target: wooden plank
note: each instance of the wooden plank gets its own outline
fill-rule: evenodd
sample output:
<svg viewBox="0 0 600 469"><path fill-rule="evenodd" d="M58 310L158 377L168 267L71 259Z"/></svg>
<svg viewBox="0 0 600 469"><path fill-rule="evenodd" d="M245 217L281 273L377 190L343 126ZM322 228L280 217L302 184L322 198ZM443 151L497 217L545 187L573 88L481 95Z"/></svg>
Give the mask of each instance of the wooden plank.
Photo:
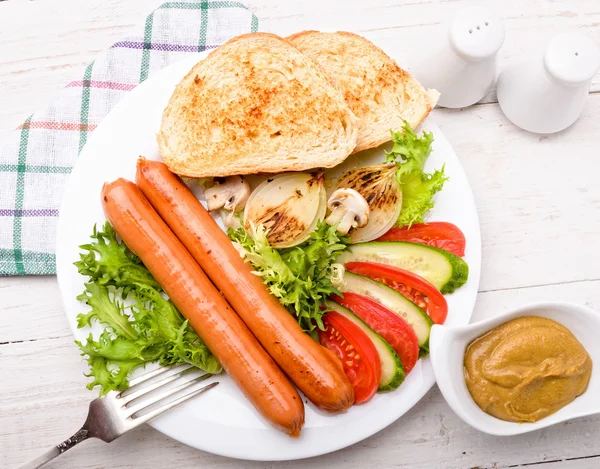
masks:
<svg viewBox="0 0 600 469"><path fill-rule="evenodd" d="M70 336L71 332L68 326L58 288L56 277L52 276L44 276L42 277L0 277L0 297L2 301L0 308L0 343L23 341Z"/></svg>
<svg viewBox="0 0 600 469"><path fill-rule="evenodd" d="M593 456L591 457L581 458L565 459L554 461L543 461L538 464L534 463L527 463L511 466L510 467L525 469L566 469L564 468L573 469L597 469L600 464L600 456Z"/></svg>
<svg viewBox="0 0 600 469"><path fill-rule="evenodd" d="M549 136L541 136L525 132L512 125L504 116L497 105L479 105L467 111L452 110L434 111L434 118L450 141L462 162L474 192L479 214L483 241L482 291L595 279L600 279L600 255L595 247L600 233L600 187L595 180L600 171L600 159L596 157L600 120L596 117L600 111L600 95L591 95L579 121L563 132Z"/></svg>
<svg viewBox="0 0 600 469"><path fill-rule="evenodd" d="M600 417L584 418L515 438L497 438L477 432L458 419L448 407L438 390L434 388L420 403L401 419L376 435L345 450L311 460L276 464L284 468L325 467L351 469L392 466L402 469L461 469L469 467L500 468L518 464L577 458L600 454L600 442L594 437L600 429ZM85 414L88 400L94 395L85 390L84 366L70 336L54 339L44 339L0 346L0 376L10 378L3 381L0 397L0 441L3 449L0 461L1 467L12 467L73 433ZM173 441L147 427L136 431L109 446L97 442L91 442L65 455L61 461L50 467L73 468L99 467L132 468L143 466L148 468L181 467L260 468L273 466L263 463L242 463L193 450ZM600 310L600 281L485 293L479 295L474 319L482 319L524 303L546 300L559 300L579 302ZM554 467L576 467L569 462Z"/></svg>
<svg viewBox="0 0 600 469"><path fill-rule="evenodd" d="M125 35L132 26L143 20L143 16L160 4L161 0L121 2L117 0L46 0L35 2L3 2L0 6L0 118L0 132L12 129L37 108L48 102L62 86L72 79L102 50ZM261 29L286 34L304 29L344 29L363 33L395 57L405 68L414 68L425 59L424 54L436 40L435 36L443 32L443 22L461 7L478 2L467 0L448 2L436 0L404 0L393 2L386 0L372 0L367 6L364 2L346 3L342 9L336 0L290 0L283 2L276 0L251 0L246 4L261 18ZM499 57L501 67L528 51L541 47L555 34L568 30L583 31L600 42L600 4L594 0L578 0L569 4L562 2L507 0L501 2L483 1L497 10L506 23L507 38ZM600 76L596 76L592 88L595 92L600 90ZM483 101L495 101L493 91ZM23 28L23 18L27 18L27 28Z"/></svg>

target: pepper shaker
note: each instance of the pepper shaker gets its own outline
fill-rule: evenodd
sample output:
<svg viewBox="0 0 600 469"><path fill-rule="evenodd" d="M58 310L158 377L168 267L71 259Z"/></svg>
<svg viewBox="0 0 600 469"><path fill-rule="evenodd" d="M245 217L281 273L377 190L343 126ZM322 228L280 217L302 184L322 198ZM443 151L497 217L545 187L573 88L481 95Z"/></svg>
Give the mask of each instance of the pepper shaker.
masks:
<svg viewBox="0 0 600 469"><path fill-rule="evenodd" d="M505 34L503 22L492 10L479 6L464 8L451 20L446 34L437 43L436 47L415 71L415 75L425 88L436 88L441 94L437 105L452 108L460 108L469 106L481 100L487 93L495 80L497 52L504 43Z"/></svg>
<svg viewBox="0 0 600 469"><path fill-rule="evenodd" d="M508 67L500 75L497 88L498 101L505 116L516 125L528 131L543 134L557 132L572 125L580 115L588 95L592 78L600 69L600 51L594 41L580 33L563 33L553 38L548 44L544 53L520 63Z"/></svg>

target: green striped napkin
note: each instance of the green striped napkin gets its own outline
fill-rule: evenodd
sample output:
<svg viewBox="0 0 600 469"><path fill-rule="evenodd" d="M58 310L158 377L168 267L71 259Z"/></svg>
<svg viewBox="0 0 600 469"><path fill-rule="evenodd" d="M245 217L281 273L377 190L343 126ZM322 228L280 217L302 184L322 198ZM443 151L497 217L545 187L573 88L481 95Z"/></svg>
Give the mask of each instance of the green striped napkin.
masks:
<svg viewBox="0 0 600 469"><path fill-rule="evenodd" d="M258 19L240 3L227 1L180 1L165 3L147 17L144 23L132 35L116 43L87 67L80 78L68 84L55 101L46 108L36 112L5 138L0 149L0 275L39 275L55 273L55 240L58 211L64 186L72 168L89 135L124 95L157 71L193 53L215 48L232 37L258 29Z"/></svg>

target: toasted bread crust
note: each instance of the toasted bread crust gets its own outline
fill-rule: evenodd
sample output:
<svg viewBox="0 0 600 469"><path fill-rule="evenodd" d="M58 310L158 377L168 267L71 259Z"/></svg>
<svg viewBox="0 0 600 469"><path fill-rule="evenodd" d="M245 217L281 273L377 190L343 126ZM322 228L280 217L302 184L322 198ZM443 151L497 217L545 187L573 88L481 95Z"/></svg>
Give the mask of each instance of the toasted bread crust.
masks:
<svg viewBox="0 0 600 469"><path fill-rule="evenodd" d="M296 171L318 167L332 167L344 160L354 149L357 136L357 120L345 102L342 94L330 84L326 76L313 62L282 38L269 33L251 33L234 38L221 46L194 67L177 86L164 112L157 139L162 157L170 170L178 174L191 177L222 176L268 172Z"/></svg>
<svg viewBox="0 0 600 469"><path fill-rule="evenodd" d="M407 120L413 128L418 126L427 116L435 105L439 96L436 90L426 90L407 72L375 45L363 37L349 32L326 33L317 31L303 31L285 38L303 53L316 62L329 77L331 83L341 91L350 108L359 119L356 152L381 145L391 139L390 129L399 129L403 124L403 120Z"/></svg>

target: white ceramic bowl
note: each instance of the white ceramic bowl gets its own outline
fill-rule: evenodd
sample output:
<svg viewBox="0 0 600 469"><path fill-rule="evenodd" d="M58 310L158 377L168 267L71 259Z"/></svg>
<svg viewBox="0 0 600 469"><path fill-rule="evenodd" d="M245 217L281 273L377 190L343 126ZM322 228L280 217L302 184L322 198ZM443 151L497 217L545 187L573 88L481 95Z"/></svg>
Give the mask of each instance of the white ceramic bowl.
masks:
<svg viewBox="0 0 600 469"><path fill-rule="evenodd" d="M476 429L486 433L501 436L521 434L547 427L567 420L600 413L600 401L598 397L600 390L600 314L586 307L562 302L550 302L527 305L487 320L465 326L453 327L434 325L430 337L430 354L437 383L445 399L456 414L464 421ZM471 341L493 328L511 320L522 316L537 316L551 319L567 327L579 340L591 357L593 365L592 375L587 391L572 402L555 413L535 423L514 423L501 420L485 413L479 408L470 395L465 382L463 371L464 354L467 346Z"/></svg>

